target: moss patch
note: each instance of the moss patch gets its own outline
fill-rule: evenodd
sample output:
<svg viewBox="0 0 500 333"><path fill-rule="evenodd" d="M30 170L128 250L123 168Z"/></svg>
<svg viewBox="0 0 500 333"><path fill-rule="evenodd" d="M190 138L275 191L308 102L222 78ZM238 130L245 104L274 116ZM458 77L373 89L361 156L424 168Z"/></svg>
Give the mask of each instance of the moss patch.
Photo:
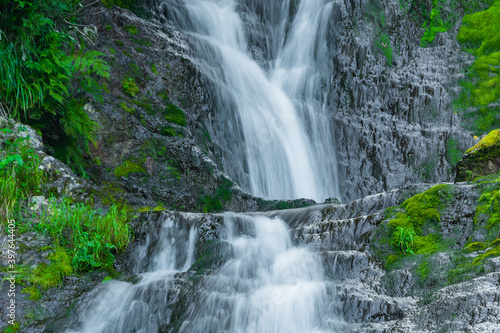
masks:
<svg viewBox="0 0 500 333"><path fill-rule="evenodd" d="M134 79L132 78L126 78L122 80L122 91L127 95L131 97L135 97L139 92L140 91Z"/></svg>
<svg viewBox="0 0 500 333"><path fill-rule="evenodd" d="M487 148L497 144L500 139L500 130L496 129L496 130L491 131L488 135L483 138L475 145L467 150L466 153L467 154L476 150L481 149Z"/></svg>
<svg viewBox="0 0 500 333"><path fill-rule="evenodd" d="M114 170L114 175L117 177L126 177L131 173L139 172L140 173L146 173L147 171L145 167L141 164L138 164L132 161L128 160Z"/></svg>
<svg viewBox="0 0 500 333"><path fill-rule="evenodd" d="M175 105L171 103L170 102L164 110L165 121L166 120L181 126L186 126L186 116L184 112Z"/></svg>
<svg viewBox="0 0 500 333"><path fill-rule="evenodd" d="M225 204L231 201L232 197L232 190L233 182L225 178L215 191L213 195L202 195L198 200L198 204L200 211L205 213L212 212L219 212L223 211Z"/></svg>

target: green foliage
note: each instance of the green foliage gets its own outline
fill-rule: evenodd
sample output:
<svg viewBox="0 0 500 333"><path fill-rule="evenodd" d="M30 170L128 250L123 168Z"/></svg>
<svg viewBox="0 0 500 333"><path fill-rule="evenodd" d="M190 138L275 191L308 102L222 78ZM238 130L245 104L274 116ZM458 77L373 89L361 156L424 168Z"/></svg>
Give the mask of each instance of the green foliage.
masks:
<svg viewBox="0 0 500 333"><path fill-rule="evenodd" d="M170 122L174 123L181 126L186 126L186 116L184 112L175 105L171 103L169 103L165 109L164 111L165 119Z"/></svg>
<svg viewBox="0 0 500 333"><path fill-rule="evenodd" d="M463 154L461 150L458 147L458 142L457 140L453 138L449 138L446 142L446 158L449 164L454 168L461 159Z"/></svg>
<svg viewBox="0 0 500 333"><path fill-rule="evenodd" d="M29 124L42 132L51 146L62 136L71 138L73 143L79 144L82 139L82 150L88 149L88 142L92 142L94 124L83 110L83 103L78 102L87 92L97 100L102 101L103 90L97 80L109 77L109 67L101 58L102 54L96 51L86 50L83 41L79 43L65 32L75 20L75 13L79 8L79 2L71 0L57 1L53 0L24 2L4 0L0 4L0 108L14 118ZM69 125L74 123L78 126Z"/></svg>
<svg viewBox="0 0 500 333"><path fill-rule="evenodd" d="M425 32L421 39L421 46L426 47L430 43L434 41L436 34L442 32L446 32L450 28L449 23L445 24L441 18L440 10L438 7L438 0L433 0L433 5L431 10L429 19L424 22L423 27L425 28Z"/></svg>
<svg viewBox="0 0 500 333"><path fill-rule="evenodd" d="M380 38L380 39L376 45L382 52L386 58L386 64L388 67L392 66L393 50L392 52L390 36L386 33L381 33Z"/></svg>
<svg viewBox="0 0 500 333"><path fill-rule="evenodd" d="M497 129L490 132L484 137L475 145L467 150L465 153L467 154L473 152L473 151L487 148L497 144L499 142L500 138L500 130Z"/></svg>
<svg viewBox="0 0 500 333"><path fill-rule="evenodd" d="M95 210L90 206L79 203L72 205L65 201L59 204L53 203L50 211L46 211L35 228L40 231L46 233L56 241L56 243L66 248L71 259L71 264L75 271L90 270L112 264L114 257L113 253L124 249L128 244L130 235L125 209L119 210L115 205L111 206L106 214ZM57 257L62 261L63 257Z"/></svg>
<svg viewBox="0 0 500 333"><path fill-rule="evenodd" d="M183 137L184 133L183 131L177 128L175 128L171 126L164 126L161 130L161 134L168 137Z"/></svg>
<svg viewBox="0 0 500 333"><path fill-rule="evenodd" d="M19 331L20 330L20 326L19 322L15 322L14 326L9 324L9 325L3 329L2 328L2 333L15 333Z"/></svg>
<svg viewBox="0 0 500 333"><path fill-rule="evenodd" d="M134 25L127 25L122 28L131 34L134 35L138 33L138 30L136 26Z"/></svg>
<svg viewBox="0 0 500 333"><path fill-rule="evenodd" d="M152 106L150 102L151 101L146 98L144 98L139 101L140 100L131 100L132 103L140 107L146 111L149 115L151 115L155 114L155 111Z"/></svg>
<svg viewBox="0 0 500 333"><path fill-rule="evenodd" d="M130 109L127 105L126 102L123 102L118 105L125 111L130 114L134 114L135 113L135 109L134 107L130 107Z"/></svg>
<svg viewBox="0 0 500 333"><path fill-rule="evenodd" d="M24 289L20 292L27 293L30 295L29 299L33 301L39 300L40 299L42 295L39 289L35 286L31 286L31 287L22 288Z"/></svg>
<svg viewBox="0 0 500 333"><path fill-rule="evenodd" d="M135 97L140 91L134 79L132 78L126 78L122 80L122 90L125 94L130 96L131 97Z"/></svg>
<svg viewBox="0 0 500 333"><path fill-rule="evenodd" d="M412 247L413 245L413 236L416 236L415 231L411 228L403 227L399 225L393 234L392 244L402 252L406 254L414 254Z"/></svg>
<svg viewBox="0 0 500 333"><path fill-rule="evenodd" d="M500 36L497 31L500 31L500 1L496 0L489 9L470 15L466 15L463 19L463 24L456 39L467 48L467 51L473 54L477 57L468 74L467 80L461 83L463 89L460 95L455 102L455 106L460 109L466 109L471 106L473 111L469 111L468 118L472 118L474 122L472 129L479 133L490 130L500 126L500 121L498 117L500 110L498 106L492 105L500 100Z"/></svg>
<svg viewBox="0 0 500 333"><path fill-rule="evenodd" d="M219 212L223 211L225 204L231 201L232 197L232 188L233 184L229 179L224 179L222 183L218 187L213 195L204 195L199 198L199 208L202 212L206 213L211 212Z"/></svg>
<svg viewBox="0 0 500 333"><path fill-rule="evenodd" d="M152 72L156 75L158 75L159 74L155 65L156 64L152 64L151 69Z"/></svg>
<svg viewBox="0 0 500 333"><path fill-rule="evenodd" d="M121 166L117 167L114 171L114 175L117 177L126 177L131 173L138 172L142 173L146 173L147 171L145 167L141 164L141 165L129 160L126 160Z"/></svg>
<svg viewBox="0 0 500 333"><path fill-rule="evenodd" d="M434 253L445 246L442 241L439 228L440 216L440 212L451 203L454 197L454 187L449 185L437 185L422 193L409 198L398 207L386 209L387 219L382 225L377 232L374 243L374 251L381 260L386 262L386 266L390 266L406 255Z"/></svg>

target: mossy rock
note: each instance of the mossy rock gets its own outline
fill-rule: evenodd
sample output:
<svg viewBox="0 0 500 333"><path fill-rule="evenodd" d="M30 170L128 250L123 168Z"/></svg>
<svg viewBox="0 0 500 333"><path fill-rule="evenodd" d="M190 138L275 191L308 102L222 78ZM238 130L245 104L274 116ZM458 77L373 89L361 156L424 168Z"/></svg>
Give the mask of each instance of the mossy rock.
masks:
<svg viewBox="0 0 500 333"><path fill-rule="evenodd" d="M492 131L474 146L468 150L462 159L457 165L456 181L470 181L476 178L498 173L500 170L500 130L497 129Z"/></svg>
<svg viewBox="0 0 500 333"><path fill-rule="evenodd" d="M125 161L122 165L118 167L114 170L114 174L117 178L120 177L126 177L131 173L137 172L142 173L146 173L147 171L145 167L134 162L130 161Z"/></svg>

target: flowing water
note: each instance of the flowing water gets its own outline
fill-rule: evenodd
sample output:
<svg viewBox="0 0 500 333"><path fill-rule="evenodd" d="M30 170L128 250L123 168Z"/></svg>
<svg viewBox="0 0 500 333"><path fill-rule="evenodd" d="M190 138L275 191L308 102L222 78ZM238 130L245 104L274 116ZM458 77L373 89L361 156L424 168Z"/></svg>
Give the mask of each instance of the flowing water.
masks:
<svg viewBox="0 0 500 333"><path fill-rule="evenodd" d="M213 274L207 276L201 287L197 289L199 295L191 306L192 310L182 322L179 332L188 333L255 333L303 333L336 332L341 322L335 314L336 301L334 284L326 279L321 257L305 248L293 245L288 227L281 218L262 216L247 216L242 214L226 213L223 218L222 241L231 248L228 260ZM66 332L99 333L166 332L172 310L169 298L174 299L176 276L187 270L192 263L197 232L194 218L188 225L173 217L166 215L157 242L147 241L145 245L138 248L133 256L145 270L137 276L137 283L111 281L104 284L79 308L81 327Z"/></svg>
<svg viewBox="0 0 500 333"><path fill-rule="evenodd" d="M194 48L201 64L201 69L208 72L216 84L219 103L219 118L227 117L227 121L221 130L223 139L218 143L225 148L227 162L226 169L240 185L256 196L278 199L310 198L320 201L333 196L340 197L337 176L337 166L332 122L327 115L325 102L330 68L328 59L327 34L331 18L332 4L324 0L300 1L296 13L291 13L290 1L259 3L270 10L278 6L276 24L267 23L272 39L269 53L276 57L269 59L269 70L265 71L251 56L244 23L237 10L239 4L233 0L191 0L185 2L185 11L178 11L176 18L191 34Z"/></svg>

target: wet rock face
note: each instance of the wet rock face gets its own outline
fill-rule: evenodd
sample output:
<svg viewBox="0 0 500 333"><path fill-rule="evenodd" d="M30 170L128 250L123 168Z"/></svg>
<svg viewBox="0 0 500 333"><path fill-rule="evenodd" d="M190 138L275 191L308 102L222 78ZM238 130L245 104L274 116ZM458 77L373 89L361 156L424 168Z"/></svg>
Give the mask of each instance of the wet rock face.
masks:
<svg viewBox="0 0 500 333"><path fill-rule="evenodd" d="M463 77L462 70L470 64L471 59L455 41L459 23L447 33L439 34L433 44L426 48L420 48L420 39L424 30L400 11L398 0L369 1L344 1L336 2L337 9L334 19L337 28L334 43L337 47L332 93L329 101L337 126L336 132L341 184L346 197L352 199L400 186L406 183L424 181L441 181L450 179L452 168L448 160L446 143L452 138L458 141L458 146L463 149L470 145L472 137L461 128L459 119L452 111L451 103L457 90L457 81ZM382 31L386 31L390 38L392 62L388 60L378 45ZM385 17L385 26L369 15L374 12Z"/></svg>

